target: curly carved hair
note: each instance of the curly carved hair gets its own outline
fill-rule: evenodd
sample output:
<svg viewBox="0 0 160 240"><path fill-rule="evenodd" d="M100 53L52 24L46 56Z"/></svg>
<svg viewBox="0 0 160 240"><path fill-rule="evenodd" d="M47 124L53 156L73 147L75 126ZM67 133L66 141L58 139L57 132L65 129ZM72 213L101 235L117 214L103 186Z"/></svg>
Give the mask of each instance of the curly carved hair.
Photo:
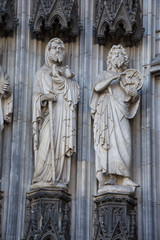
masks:
<svg viewBox="0 0 160 240"><path fill-rule="evenodd" d="M128 62L128 55L126 51L123 47L122 45L113 45L108 54L107 61L107 68L108 70L112 70L112 55L114 51L114 50L119 49L123 55L125 60L124 64L123 65L123 70L124 72L127 68Z"/></svg>

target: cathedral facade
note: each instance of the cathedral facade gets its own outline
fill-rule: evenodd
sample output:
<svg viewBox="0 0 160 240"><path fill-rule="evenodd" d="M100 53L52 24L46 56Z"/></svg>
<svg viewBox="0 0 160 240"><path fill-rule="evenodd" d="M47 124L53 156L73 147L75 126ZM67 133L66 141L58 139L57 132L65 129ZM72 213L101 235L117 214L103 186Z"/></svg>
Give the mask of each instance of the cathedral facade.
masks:
<svg viewBox="0 0 160 240"><path fill-rule="evenodd" d="M73 240L98 240L102 239L111 240L131 239L144 240L160 240L159 216L160 212L160 118L159 110L160 106L160 0L123 0L119 1L105 0L1 0L0 4L0 74L1 79L0 86L0 197L0 240L19 240L30 239L54 240L58 239ZM140 101L137 105L134 118L129 116L131 146L131 159L129 177L136 184L134 194L117 192L110 188L107 197L103 198L104 191L98 193L99 187L99 180L96 176L97 168L96 161L95 134L94 129L95 123L91 106L91 97L101 72L108 70L107 57L113 45L121 45L125 50L128 56L127 69L137 69L144 84L138 88ZM69 119L74 119L67 126L72 125L73 129L67 127L65 139L74 134L74 138L64 144L57 143L57 149L65 148L68 143L69 147L64 154L70 163L65 170L69 175L66 180L56 176L56 171L52 177L59 183L65 182L67 189L63 184L49 187L41 186L34 188L35 172L39 171L39 166L35 162L35 155L33 126L34 106L35 73L40 69L42 75L46 57L45 49L49 41L58 38L64 43L65 54L61 68L58 63L52 71L53 76L66 82L65 88L64 99L74 106L65 116L58 118L59 111L66 111L67 107L59 108L55 119L49 127L54 130L55 122L60 123L62 118L66 120L69 114ZM49 213L45 206L52 206L53 200L57 214ZM61 94L61 85L56 92L55 102L59 103ZM44 142L42 153L46 151L48 145ZM121 128L122 133L128 131L126 125ZM73 76L75 80L74 85L70 82ZM115 140L120 136L119 130ZM107 186L113 185L111 180ZM63 163L58 169L64 168ZM48 104L52 101L49 97ZM118 209L113 214L113 209ZM120 142L120 150L123 143ZM39 172L36 178L39 179ZM106 212L111 210L111 214ZM48 69L52 67L48 65ZM40 159L42 155L40 151Z"/></svg>

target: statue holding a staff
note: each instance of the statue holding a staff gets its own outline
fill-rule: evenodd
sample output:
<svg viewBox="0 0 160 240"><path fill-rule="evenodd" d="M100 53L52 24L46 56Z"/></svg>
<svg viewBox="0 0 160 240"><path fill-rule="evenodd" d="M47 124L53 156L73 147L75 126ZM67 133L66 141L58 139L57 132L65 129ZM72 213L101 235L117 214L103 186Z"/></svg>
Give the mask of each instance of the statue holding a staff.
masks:
<svg viewBox="0 0 160 240"><path fill-rule="evenodd" d="M60 187L66 187L70 180L71 157L76 150L76 106L79 100L79 86L75 80L70 79L74 77L74 73L69 70L68 66L63 67L62 62L64 57L65 49L64 43L59 38L52 38L46 47L45 54L45 63L36 74L35 77L33 91L33 127L34 151L35 169L32 184L32 188L53 186Z"/></svg>

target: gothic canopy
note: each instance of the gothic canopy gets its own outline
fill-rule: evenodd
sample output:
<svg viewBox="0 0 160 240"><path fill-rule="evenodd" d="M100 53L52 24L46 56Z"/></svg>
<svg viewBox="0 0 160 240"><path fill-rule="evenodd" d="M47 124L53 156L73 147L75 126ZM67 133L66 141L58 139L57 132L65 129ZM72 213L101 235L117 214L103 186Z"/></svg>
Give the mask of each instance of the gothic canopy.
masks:
<svg viewBox="0 0 160 240"><path fill-rule="evenodd" d="M61 38L64 42L73 41L74 41L78 33L79 28L78 17L78 5L77 0L33 0L33 3L32 16L29 23L32 32L34 37L37 39L43 39L47 34L50 38L54 37L57 37Z"/></svg>
<svg viewBox="0 0 160 240"><path fill-rule="evenodd" d="M108 42L112 42L114 44L118 44L120 41L125 39L125 45L128 46L132 46L137 44L142 38L143 32L144 32L144 28L142 28L142 24L140 6L138 0L97 0L96 5L96 18L95 22L94 29L96 33L96 37L98 41L99 44L105 44L108 40Z"/></svg>
<svg viewBox="0 0 160 240"><path fill-rule="evenodd" d="M11 33L13 33L14 30L18 24L18 20L16 16L15 15L15 8L16 10L15 4L15 0L0 0L0 34L1 36L5 36Z"/></svg>

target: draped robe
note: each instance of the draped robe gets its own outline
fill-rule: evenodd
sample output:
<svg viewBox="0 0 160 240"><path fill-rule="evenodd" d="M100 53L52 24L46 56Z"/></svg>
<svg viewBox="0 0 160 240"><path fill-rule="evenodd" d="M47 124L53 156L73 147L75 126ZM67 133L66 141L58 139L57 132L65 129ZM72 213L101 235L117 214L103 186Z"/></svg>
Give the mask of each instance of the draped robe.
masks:
<svg viewBox="0 0 160 240"><path fill-rule="evenodd" d="M34 141L35 163L35 170L33 178L33 183L45 183L43 182L52 183L54 180L52 176L53 167L55 167L55 181L64 184L68 184L70 178L71 158L72 154L76 151L76 105L79 100L79 87L76 81L70 80L63 76L58 76L51 77L50 73L51 69L46 63L37 73L35 77L34 87L33 92L33 133ZM53 91L56 96L56 102L52 102L52 110L53 111L49 112L48 102L42 102L40 97ZM54 156L52 156L51 145L51 139L53 136L54 150ZM54 157L54 166L52 163ZM51 132L54 132L52 137ZM52 115L50 119L50 114ZM51 126L53 128L51 131ZM52 125L51 122L51 118L52 120Z"/></svg>
<svg viewBox="0 0 160 240"><path fill-rule="evenodd" d="M94 146L96 154L96 173L100 172L108 174L114 174L127 177L130 177L131 157L131 139L130 126L129 119L132 119L135 115L137 111L139 104L139 98L134 102L132 104L132 97L126 94L124 90L120 86L119 80L113 80L108 86L105 90L100 92L96 92L95 87L98 81L93 88L90 104L92 111L92 115L94 119ZM111 78L113 73L108 71L103 71L99 76L99 81L103 81L105 79Z"/></svg>

